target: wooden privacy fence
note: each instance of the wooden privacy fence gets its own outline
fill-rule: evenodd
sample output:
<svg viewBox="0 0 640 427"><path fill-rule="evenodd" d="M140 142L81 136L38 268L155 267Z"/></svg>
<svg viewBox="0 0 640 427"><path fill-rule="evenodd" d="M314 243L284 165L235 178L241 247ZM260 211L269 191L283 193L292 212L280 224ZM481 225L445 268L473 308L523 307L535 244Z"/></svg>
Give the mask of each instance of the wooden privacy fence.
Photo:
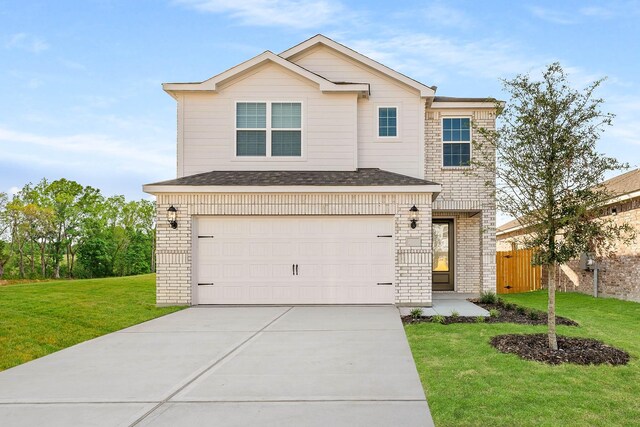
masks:
<svg viewBox="0 0 640 427"><path fill-rule="evenodd" d="M531 263L533 252L531 249L518 249L520 250L502 251L496 252L497 282L497 294L503 294L525 292L541 289L542 286L541 281L542 271L540 266L532 266Z"/></svg>

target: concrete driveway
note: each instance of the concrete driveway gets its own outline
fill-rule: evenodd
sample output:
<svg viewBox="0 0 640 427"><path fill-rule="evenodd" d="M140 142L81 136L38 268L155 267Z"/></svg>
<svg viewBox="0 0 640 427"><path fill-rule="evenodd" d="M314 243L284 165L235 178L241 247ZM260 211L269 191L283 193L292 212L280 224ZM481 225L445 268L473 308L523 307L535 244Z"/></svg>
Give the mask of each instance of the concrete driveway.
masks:
<svg viewBox="0 0 640 427"><path fill-rule="evenodd" d="M319 307L247 307L191 308L86 342L0 373L0 426L70 426L194 426L201 425L230 426L391 426L401 424L416 426L433 426L427 404L396 307L354 307L323 306Z"/></svg>

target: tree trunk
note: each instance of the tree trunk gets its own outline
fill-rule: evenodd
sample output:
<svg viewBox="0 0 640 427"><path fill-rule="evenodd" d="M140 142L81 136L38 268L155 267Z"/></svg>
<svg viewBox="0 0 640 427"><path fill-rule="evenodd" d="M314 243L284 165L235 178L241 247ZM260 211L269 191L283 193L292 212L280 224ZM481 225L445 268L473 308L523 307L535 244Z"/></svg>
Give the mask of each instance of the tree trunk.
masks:
<svg viewBox="0 0 640 427"><path fill-rule="evenodd" d="M19 277L22 279L26 278L25 277L24 264L24 250L22 245L19 250Z"/></svg>
<svg viewBox="0 0 640 427"><path fill-rule="evenodd" d="M43 279L46 278L46 258L45 254L46 248L46 240L42 240L44 241L40 244L40 248L41 254L40 253L41 261L41 274Z"/></svg>
<svg viewBox="0 0 640 427"><path fill-rule="evenodd" d="M0 278L1 280L4 274L4 263L0 263Z"/></svg>
<svg viewBox="0 0 640 427"><path fill-rule="evenodd" d="M553 350L558 350L556 331L555 301L556 276L555 278L556 267L555 263L548 266L548 273L547 271L548 279L548 336L549 348Z"/></svg>

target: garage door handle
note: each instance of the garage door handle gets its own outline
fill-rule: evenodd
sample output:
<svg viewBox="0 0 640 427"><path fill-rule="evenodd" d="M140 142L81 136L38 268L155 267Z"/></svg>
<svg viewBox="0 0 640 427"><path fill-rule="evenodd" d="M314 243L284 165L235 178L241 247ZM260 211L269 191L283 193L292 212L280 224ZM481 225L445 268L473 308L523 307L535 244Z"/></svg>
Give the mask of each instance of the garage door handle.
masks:
<svg viewBox="0 0 640 427"><path fill-rule="evenodd" d="M292 275L295 275L295 264L292 264Z"/></svg>
<svg viewBox="0 0 640 427"><path fill-rule="evenodd" d="M378 282L377 285L380 285L389 286L394 284L391 282Z"/></svg>
<svg viewBox="0 0 640 427"><path fill-rule="evenodd" d="M298 264L296 264L295 267L295 274L298 275L299 275L298 266Z"/></svg>

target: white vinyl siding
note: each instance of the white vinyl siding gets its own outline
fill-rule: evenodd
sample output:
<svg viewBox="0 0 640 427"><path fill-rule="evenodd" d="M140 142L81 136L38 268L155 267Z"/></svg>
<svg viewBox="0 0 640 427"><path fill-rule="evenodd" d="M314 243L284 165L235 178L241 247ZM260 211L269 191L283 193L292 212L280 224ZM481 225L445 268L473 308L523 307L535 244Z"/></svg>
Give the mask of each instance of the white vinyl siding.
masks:
<svg viewBox="0 0 640 427"><path fill-rule="evenodd" d="M356 166L356 144L357 94L322 94L315 83L302 78L275 64L266 64L247 75L243 75L221 86L218 94L204 94L190 93L180 96L178 108L178 176L184 176L216 170L354 170ZM236 157L236 102L301 103L301 126L302 156L278 156L265 161L265 157ZM292 146L283 136L282 150ZM271 115L267 113L267 121L271 122Z"/></svg>
<svg viewBox="0 0 640 427"><path fill-rule="evenodd" d="M424 141L424 103L418 91L349 58L327 47L321 46L289 59L301 66L330 80L337 81L366 82L371 84L371 97L358 99L357 135L358 141L358 168L374 167L415 177L424 177L423 159ZM398 112L398 138L379 138L378 133L378 107L395 106Z"/></svg>

